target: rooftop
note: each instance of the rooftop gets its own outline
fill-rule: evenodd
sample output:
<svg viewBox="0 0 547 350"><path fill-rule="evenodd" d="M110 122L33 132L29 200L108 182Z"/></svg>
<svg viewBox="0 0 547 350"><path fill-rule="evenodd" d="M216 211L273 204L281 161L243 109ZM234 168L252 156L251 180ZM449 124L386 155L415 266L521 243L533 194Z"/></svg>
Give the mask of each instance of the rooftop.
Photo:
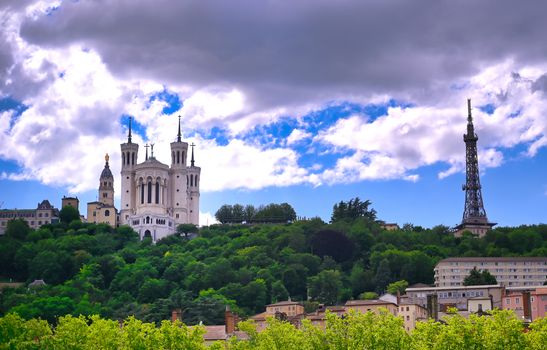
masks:
<svg viewBox="0 0 547 350"><path fill-rule="evenodd" d="M345 304L346 306L350 306L369 305L397 305L391 302L380 300L348 300Z"/></svg>
<svg viewBox="0 0 547 350"><path fill-rule="evenodd" d="M502 288L502 286L498 284L496 285L482 285L462 286L458 286L438 287L434 287L412 288L406 288L406 293L410 292L431 291L436 291L459 290L468 290L485 289Z"/></svg>
<svg viewBox="0 0 547 350"><path fill-rule="evenodd" d="M267 307L276 306L296 305L300 305L301 303L293 301L282 301L280 302L279 302L267 305Z"/></svg>
<svg viewBox="0 0 547 350"><path fill-rule="evenodd" d="M442 259L438 264L445 262L507 262L518 261L516 262L525 261L533 261L537 262L537 261L541 262L543 261L547 262L547 257L451 257L453 258Z"/></svg>

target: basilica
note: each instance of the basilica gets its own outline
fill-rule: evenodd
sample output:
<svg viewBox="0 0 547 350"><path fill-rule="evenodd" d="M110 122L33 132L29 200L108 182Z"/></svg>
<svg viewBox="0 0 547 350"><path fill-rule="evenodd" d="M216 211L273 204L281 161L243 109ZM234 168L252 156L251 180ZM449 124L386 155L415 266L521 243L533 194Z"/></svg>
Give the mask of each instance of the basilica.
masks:
<svg viewBox="0 0 547 350"><path fill-rule="evenodd" d="M132 142L131 127L131 118L129 122L128 138L126 143L121 144L121 206L119 212L116 216L118 225L129 225L139 234L140 238L149 237L155 242L175 232L178 225L187 223L199 225L199 201L200 193L199 188L201 168L195 166L194 153L194 144L191 144L190 166L188 166L189 147L188 143L181 140L180 116L176 142L171 142L171 165L163 164L154 157L153 145L146 145L145 161L137 163L139 145ZM109 210L113 200L113 178L108 167L108 157L100 180L99 197L106 200L93 203L96 217L104 218L103 210ZM89 211L88 205L88 220L93 217L93 210ZM151 149L150 156L147 148Z"/></svg>

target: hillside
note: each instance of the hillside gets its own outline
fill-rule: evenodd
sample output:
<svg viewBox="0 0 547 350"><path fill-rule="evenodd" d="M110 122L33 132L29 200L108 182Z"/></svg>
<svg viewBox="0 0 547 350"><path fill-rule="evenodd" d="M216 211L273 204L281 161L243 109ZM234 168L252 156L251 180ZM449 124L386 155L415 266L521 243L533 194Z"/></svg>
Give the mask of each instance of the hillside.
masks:
<svg viewBox="0 0 547 350"><path fill-rule="evenodd" d="M41 278L48 285L35 288L4 289L0 295L0 315L13 310L25 318L40 317L54 323L57 316L68 314L100 315L107 318L124 319L131 314L145 321L157 322L169 318L172 308L184 309L184 322L190 324L202 321L206 324L222 323L225 304L244 315L262 312L266 304L285 299L306 300L309 295L312 301L333 304L356 298L364 292L383 292L389 283L403 279L411 283L433 283L433 266L441 259L454 256L509 256L514 255L547 256L547 225L496 228L481 239L470 237L454 238L443 225L428 229L406 225L404 230L384 231L373 218L361 216L353 219L342 218L329 225L318 219L298 221L289 224L217 225L200 229L196 238L188 239L183 236L171 236L154 244L146 240L140 243L136 234L128 227L113 229L109 226L79 223L48 225L34 231L21 227L0 239L0 276L28 283Z"/></svg>

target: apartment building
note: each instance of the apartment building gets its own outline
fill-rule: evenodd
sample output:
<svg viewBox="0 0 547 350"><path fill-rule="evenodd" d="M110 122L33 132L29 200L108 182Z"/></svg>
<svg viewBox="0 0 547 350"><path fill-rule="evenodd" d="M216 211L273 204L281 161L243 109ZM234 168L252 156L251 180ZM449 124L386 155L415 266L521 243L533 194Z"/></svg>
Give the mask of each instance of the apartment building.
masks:
<svg viewBox="0 0 547 350"><path fill-rule="evenodd" d="M435 287L448 287L463 286L463 281L473 268L489 271L496 279L497 283L506 287L520 287L541 286L547 279L547 257L461 257L457 258L450 258L442 260L437 264L434 270L435 274Z"/></svg>
<svg viewBox="0 0 547 350"><path fill-rule="evenodd" d="M529 288L519 287L507 288L503 296L502 304L502 308L505 309L514 311L519 318L524 320L531 321L547 316L547 286L541 286L534 288Z"/></svg>
<svg viewBox="0 0 547 350"><path fill-rule="evenodd" d="M401 297L401 303L417 304L427 308L427 301L428 295L435 295L440 311L445 312L450 306L461 310L467 310L468 306L468 300L472 298L482 298L486 297L492 299L492 308L502 308L502 302L503 286L499 285L458 286L448 287L429 287L407 288L405 295Z"/></svg>

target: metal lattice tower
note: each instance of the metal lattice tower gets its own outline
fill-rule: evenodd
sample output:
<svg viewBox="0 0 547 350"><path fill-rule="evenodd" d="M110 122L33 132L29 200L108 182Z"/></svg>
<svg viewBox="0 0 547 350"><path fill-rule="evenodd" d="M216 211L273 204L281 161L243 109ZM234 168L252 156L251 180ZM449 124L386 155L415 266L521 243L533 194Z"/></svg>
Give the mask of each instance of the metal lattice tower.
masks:
<svg viewBox="0 0 547 350"><path fill-rule="evenodd" d="M463 215L462 224L472 223L475 224L487 224L488 220L486 214L483 204L479 174L477 151L477 144L478 138L474 131L474 128L471 111L471 100L468 98L468 114L467 133L462 136L466 145L466 183L462 188L465 192L465 206Z"/></svg>

